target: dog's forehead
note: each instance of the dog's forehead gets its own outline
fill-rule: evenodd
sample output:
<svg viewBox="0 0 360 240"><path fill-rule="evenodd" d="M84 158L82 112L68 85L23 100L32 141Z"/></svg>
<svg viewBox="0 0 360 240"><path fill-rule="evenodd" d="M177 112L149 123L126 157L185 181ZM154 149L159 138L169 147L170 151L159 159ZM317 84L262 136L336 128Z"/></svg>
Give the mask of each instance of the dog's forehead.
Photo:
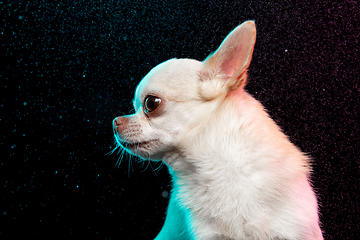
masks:
<svg viewBox="0 0 360 240"><path fill-rule="evenodd" d="M158 65L151 70L142 80L137 87L135 95L135 99L139 101L147 95L150 94L154 94L158 93L171 95L175 94L174 91L183 91L192 90L193 91L197 82L198 74L202 67L202 62L196 60L188 59L171 59Z"/></svg>

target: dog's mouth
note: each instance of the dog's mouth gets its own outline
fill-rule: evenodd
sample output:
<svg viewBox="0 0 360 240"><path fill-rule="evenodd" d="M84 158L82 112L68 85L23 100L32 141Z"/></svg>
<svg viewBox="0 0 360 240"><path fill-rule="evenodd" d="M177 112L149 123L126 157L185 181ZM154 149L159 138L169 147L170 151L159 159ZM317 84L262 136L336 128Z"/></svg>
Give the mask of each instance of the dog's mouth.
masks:
<svg viewBox="0 0 360 240"><path fill-rule="evenodd" d="M126 148L135 152L140 149L149 149L150 151L150 147L157 141L158 141L157 139L153 139L153 140L137 142L130 142L122 141L121 144L124 148Z"/></svg>

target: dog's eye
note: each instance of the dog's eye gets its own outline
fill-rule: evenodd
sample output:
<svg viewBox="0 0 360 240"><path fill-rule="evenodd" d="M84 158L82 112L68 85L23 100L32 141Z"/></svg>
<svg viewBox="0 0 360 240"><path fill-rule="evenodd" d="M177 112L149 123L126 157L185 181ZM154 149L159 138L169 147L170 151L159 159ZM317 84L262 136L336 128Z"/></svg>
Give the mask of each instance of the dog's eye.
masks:
<svg viewBox="0 0 360 240"><path fill-rule="evenodd" d="M150 112L154 111L158 106L159 108L160 102L161 104L161 99L157 97L149 95L149 96L146 97L144 107L145 105L145 110L146 112Z"/></svg>

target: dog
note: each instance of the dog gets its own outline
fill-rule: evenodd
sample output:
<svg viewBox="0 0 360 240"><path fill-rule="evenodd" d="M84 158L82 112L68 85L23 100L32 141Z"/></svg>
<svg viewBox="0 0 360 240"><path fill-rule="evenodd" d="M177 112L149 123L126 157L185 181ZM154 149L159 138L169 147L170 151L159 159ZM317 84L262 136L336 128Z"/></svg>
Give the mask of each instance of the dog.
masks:
<svg viewBox="0 0 360 240"><path fill-rule="evenodd" d="M323 239L319 221L317 199L310 182L311 167L309 158L294 145L269 116L260 102L256 100L244 89L256 39L256 29L254 21L246 21L234 29L224 40L218 49L203 61L188 59L171 59L160 64L151 70L137 86L133 102L135 114L118 117L112 121L117 144L129 153L145 160L162 161L168 168L173 181L165 222L156 240L187 239L191 240L246 239Z"/></svg>

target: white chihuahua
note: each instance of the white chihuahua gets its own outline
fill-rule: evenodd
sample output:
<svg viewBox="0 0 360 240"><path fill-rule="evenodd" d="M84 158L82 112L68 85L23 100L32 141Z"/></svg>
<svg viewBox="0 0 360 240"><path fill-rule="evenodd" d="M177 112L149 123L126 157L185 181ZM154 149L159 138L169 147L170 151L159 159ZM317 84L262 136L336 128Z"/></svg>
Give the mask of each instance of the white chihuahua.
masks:
<svg viewBox="0 0 360 240"><path fill-rule="evenodd" d="M137 87L134 102L135 114L115 118L113 122L116 139L119 145L130 153L145 159L156 161L163 160L171 173L173 187L164 225L155 240L188 239L194 240L225 239L323 239L319 223L317 201L309 180L310 171L309 160L287 137L268 115L261 104L245 91L246 75L252 56L256 35L255 25L253 21L247 21L236 28L227 36L217 51L202 62L188 59L172 59L158 65L147 74Z"/></svg>

